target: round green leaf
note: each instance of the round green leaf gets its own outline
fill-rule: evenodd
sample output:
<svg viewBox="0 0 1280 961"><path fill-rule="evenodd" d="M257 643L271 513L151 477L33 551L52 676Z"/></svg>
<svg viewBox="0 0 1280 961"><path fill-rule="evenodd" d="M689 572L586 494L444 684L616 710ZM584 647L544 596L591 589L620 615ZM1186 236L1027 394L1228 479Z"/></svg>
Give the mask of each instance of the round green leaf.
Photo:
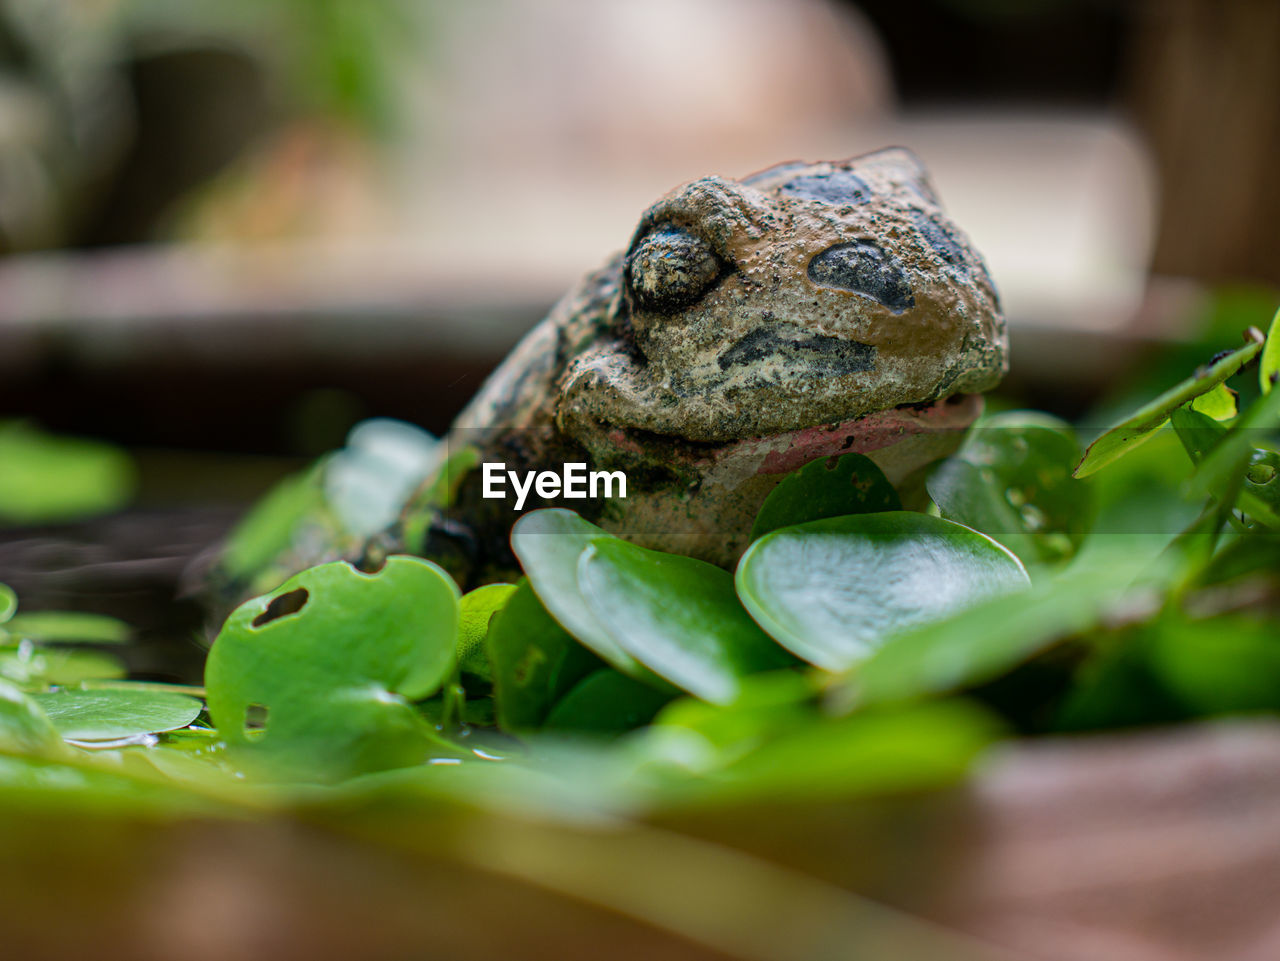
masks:
<svg viewBox="0 0 1280 961"><path fill-rule="evenodd" d="M61 738L49 719L32 698L8 682L0 679L0 751L5 752L43 756L55 755L66 750Z"/></svg>
<svg viewBox="0 0 1280 961"><path fill-rule="evenodd" d="M18 607L18 601L15 592L6 584L0 583L0 625L10 620L15 613Z"/></svg>
<svg viewBox="0 0 1280 961"><path fill-rule="evenodd" d="M494 616L489 629L487 642L492 671L499 726L510 732L519 733L537 730L543 723L553 705L584 677L602 666L601 660L567 633L545 609L527 580L522 578L503 608Z"/></svg>
<svg viewBox="0 0 1280 961"><path fill-rule="evenodd" d="M828 517L897 510L902 507L898 494L877 465L863 454L849 453L834 459L830 458L815 461L784 478L765 500L754 522L751 533L752 541L778 528Z"/></svg>
<svg viewBox="0 0 1280 961"><path fill-rule="evenodd" d="M33 695L33 699L43 710L63 738L84 741L109 740L184 728L197 718L203 709L201 702L194 698L168 692L131 689L106 689L84 690L62 689L57 691Z"/></svg>
<svg viewBox="0 0 1280 961"><path fill-rule="evenodd" d="M129 640L130 626L114 618L96 613L65 611L39 611L20 614L14 617L5 628L12 635L38 641L60 642L65 641L76 642L119 643Z"/></svg>
<svg viewBox="0 0 1280 961"><path fill-rule="evenodd" d="M497 583L483 586L464 595L459 602L459 626L456 647L458 664L462 672L471 674L487 681L493 678L485 642L493 616L508 602L516 588L513 584Z"/></svg>
<svg viewBox="0 0 1280 961"><path fill-rule="evenodd" d="M540 601L552 615L568 632L618 670L633 676L641 673L638 663L619 646L606 628L588 607L578 582L579 556L596 541L614 539L612 535L582 519L572 511L561 509L541 509L525 514L513 526L511 540L512 547Z"/></svg>
<svg viewBox="0 0 1280 961"><path fill-rule="evenodd" d="M606 667L597 671L582 680L555 705L546 721L545 729L604 735L620 734L647 724L674 695L668 691L660 691Z"/></svg>
<svg viewBox="0 0 1280 961"><path fill-rule="evenodd" d="M779 530L754 543L740 561L736 577L738 593L750 613L764 630L800 657L828 670L843 670L863 659L890 635L917 624L939 619L985 598L1025 586L1029 579L1015 555L983 534L943 519L910 512L888 512L827 519Z"/></svg>
<svg viewBox="0 0 1280 961"><path fill-rule="evenodd" d="M793 659L765 634L744 610L735 593L732 574L701 560L649 550L618 540L598 540L580 555L578 580L589 609L622 649L662 678L703 699L724 705L738 695L739 679L751 673L791 665Z"/></svg>
<svg viewBox="0 0 1280 961"><path fill-rule="evenodd" d="M0 495L0 519L23 523L58 522L110 512L124 506L132 496L136 481L134 464L124 451L96 441L50 435L21 422L3 421L0 425Z"/></svg>
<svg viewBox="0 0 1280 961"><path fill-rule="evenodd" d="M90 680L122 678L126 673L123 665L117 658L98 651L73 649L53 649L36 646L21 645L0 652L0 677L28 689L41 688L51 685L71 685Z"/></svg>
<svg viewBox="0 0 1280 961"><path fill-rule="evenodd" d="M326 780L422 761L430 743L430 735L406 700L422 699L440 687L454 668L458 591L452 580L434 564L418 558L394 556L376 573L366 574L341 561L304 570L271 593L244 603L231 614L215 641L206 665L205 683L212 719L228 743L269 754L278 774L283 768ZM250 732L245 728L253 709L266 709L265 732Z"/></svg>
<svg viewBox="0 0 1280 961"><path fill-rule="evenodd" d="M327 458L323 465L322 482L326 502L345 530L363 537L369 537L385 529L395 521L407 499L441 459L443 448L435 436L413 425L387 417L360 422L350 431L344 448Z"/></svg>
<svg viewBox="0 0 1280 961"><path fill-rule="evenodd" d="M1028 412L1010 412L993 417L974 428L960 452L939 466L928 481L928 490L944 517L987 534L1017 554L1025 562L1058 562L1073 555L1087 535L1091 512L1091 489L1071 473L1081 453L1070 425L1047 415Z"/></svg>

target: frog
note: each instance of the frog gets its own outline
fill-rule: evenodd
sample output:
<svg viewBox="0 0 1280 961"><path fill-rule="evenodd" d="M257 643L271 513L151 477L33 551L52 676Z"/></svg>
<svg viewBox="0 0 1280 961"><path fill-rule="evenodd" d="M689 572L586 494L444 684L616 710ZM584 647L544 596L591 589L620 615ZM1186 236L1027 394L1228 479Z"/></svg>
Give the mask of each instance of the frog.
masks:
<svg viewBox="0 0 1280 961"><path fill-rule="evenodd" d="M375 555L406 549L441 562L465 587L513 578L519 571L508 537L517 517L543 506L569 506L598 526L629 541L731 568L748 545L752 522L765 498L785 475L812 461L854 451L872 459L909 504L922 502L926 469L955 450L1008 366L1008 341L999 296L982 256L944 211L925 164L908 148L893 147L838 161L781 163L740 179L709 175L675 188L643 212L626 248L583 277L512 350L457 418L444 440L445 465L410 498L398 523L371 546ZM626 495L565 502L532 494L518 511L485 487L484 464L519 472L557 469L570 462L627 478Z"/></svg>
<svg viewBox="0 0 1280 961"><path fill-rule="evenodd" d="M355 535L324 521L293 531L290 546L263 577L220 576L223 597L261 592L310 564L341 558L372 571L390 554L411 552L439 563L465 590L520 576L509 535L517 519L540 507L569 506L585 519L630 542L731 568L749 544L752 523L766 497L786 475L813 461L855 452L870 458L898 490L905 507L925 507L924 477L928 467L954 452L1007 368L1007 335L999 297L983 258L944 211L925 165L908 148L894 147L838 161L781 163L740 179L709 175L676 187L643 212L626 247L587 274L520 340L456 418L394 523L375 533ZM487 486L487 470L528 474L571 466L624 478L626 487L569 502L533 490L518 506Z"/></svg>

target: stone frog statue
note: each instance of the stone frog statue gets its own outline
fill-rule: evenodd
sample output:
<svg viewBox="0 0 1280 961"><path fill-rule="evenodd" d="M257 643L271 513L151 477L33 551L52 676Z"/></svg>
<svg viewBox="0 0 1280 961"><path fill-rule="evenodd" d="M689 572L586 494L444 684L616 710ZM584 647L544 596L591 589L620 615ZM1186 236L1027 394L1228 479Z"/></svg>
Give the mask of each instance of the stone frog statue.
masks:
<svg viewBox="0 0 1280 961"><path fill-rule="evenodd" d="M731 566L747 545L751 523L763 500L784 475L813 460L857 450L874 459L908 502L922 486L923 468L954 450L982 406L978 393L996 385L1006 368L1007 342L997 294L981 257L943 211L921 162L906 149L894 148L838 162L781 164L739 181L711 176L678 187L644 212L627 249L581 280L513 350L457 419L443 444L450 476L427 479L405 508L397 525L365 544L366 562L406 549L441 562L465 587L513 577L519 570L509 545L515 500L486 497L484 463L515 472L561 471L567 462L626 475L626 496L551 501L531 491L522 509L563 505L630 541Z"/></svg>

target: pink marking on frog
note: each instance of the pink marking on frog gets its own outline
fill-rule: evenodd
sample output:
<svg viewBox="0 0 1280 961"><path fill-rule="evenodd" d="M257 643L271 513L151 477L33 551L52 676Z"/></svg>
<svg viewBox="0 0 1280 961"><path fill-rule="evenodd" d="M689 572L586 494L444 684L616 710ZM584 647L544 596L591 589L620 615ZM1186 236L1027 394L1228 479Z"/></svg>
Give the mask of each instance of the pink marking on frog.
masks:
<svg viewBox="0 0 1280 961"><path fill-rule="evenodd" d="M852 452L865 453L891 446L909 435L945 430L963 430L974 420L981 409L981 397L977 395L962 395L960 400L944 399L924 409L900 408L883 411L837 424L811 427L771 437L745 441L745 445L758 445L763 455L756 474L786 474L816 459Z"/></svg>

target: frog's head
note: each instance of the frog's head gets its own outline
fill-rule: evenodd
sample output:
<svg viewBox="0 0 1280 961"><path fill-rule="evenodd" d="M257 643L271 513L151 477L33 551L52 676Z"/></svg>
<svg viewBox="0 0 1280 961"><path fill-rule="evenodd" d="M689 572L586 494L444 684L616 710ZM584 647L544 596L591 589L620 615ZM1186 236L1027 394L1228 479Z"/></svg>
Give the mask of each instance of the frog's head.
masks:
<svg viewBox="0 0 1280 961"><path fill-rule="evenodd" d="M560 420L565 429L578 437L631 434L716 445L846 424L901 407L917 412L956 396L990 389L1006 370L1006 339L996 291L980 256L943 212L920 162L908 150L892 149L840 162L782 164L739 182L711 176L678 188L646 211L626 253L611 322L617 337L598 342L571 363L562 382Z"/></svg>

